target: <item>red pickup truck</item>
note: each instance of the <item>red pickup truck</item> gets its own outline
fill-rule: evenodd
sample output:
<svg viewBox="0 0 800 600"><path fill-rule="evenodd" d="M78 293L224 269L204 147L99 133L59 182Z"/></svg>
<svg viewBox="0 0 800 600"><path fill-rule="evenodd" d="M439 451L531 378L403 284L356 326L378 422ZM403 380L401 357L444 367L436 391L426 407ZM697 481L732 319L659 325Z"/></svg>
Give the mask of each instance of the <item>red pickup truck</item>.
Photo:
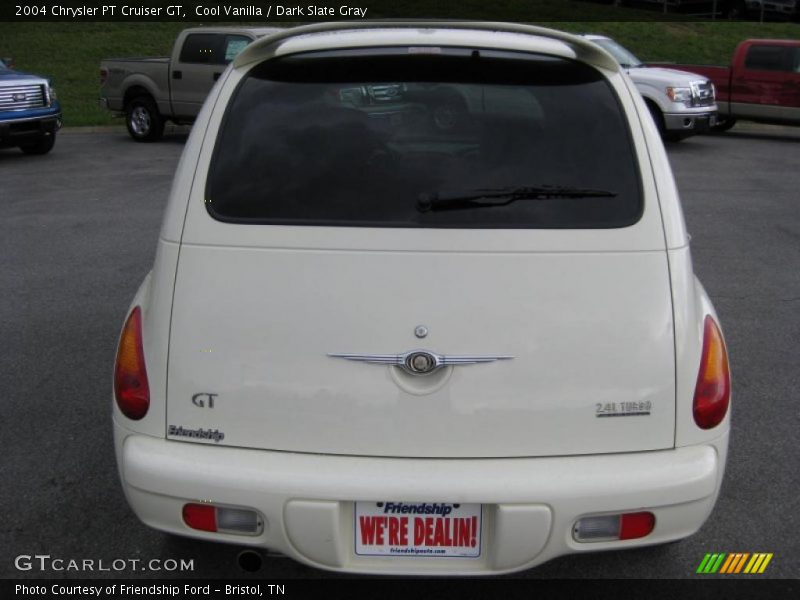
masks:
<svg viewBox="0 0 800 600"><path fill-rule="evenodd" d="M733 126L738 118L768 123L800 125L800 40L751 39L741 42L735 49L730 67L695 65L668 65L672 68L688 71L705 76L713 82L716 88L716 98L719 111L715 129L724 131Z"/></svg>

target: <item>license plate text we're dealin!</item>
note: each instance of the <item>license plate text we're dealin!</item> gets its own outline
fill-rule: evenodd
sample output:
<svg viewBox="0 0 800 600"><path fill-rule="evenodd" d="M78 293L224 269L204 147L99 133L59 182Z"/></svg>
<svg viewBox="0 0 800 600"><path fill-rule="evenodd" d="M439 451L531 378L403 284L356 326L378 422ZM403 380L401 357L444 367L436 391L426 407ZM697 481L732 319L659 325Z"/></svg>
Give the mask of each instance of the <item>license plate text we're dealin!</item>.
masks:
<svg viewBox="0 0 800 600"><path fill-rule="evenodd" d="M377 502L356 502L355 507L355 551L357 555L391 556L479 557L481 551L480 539L482 508L480 504Z"/></svg>

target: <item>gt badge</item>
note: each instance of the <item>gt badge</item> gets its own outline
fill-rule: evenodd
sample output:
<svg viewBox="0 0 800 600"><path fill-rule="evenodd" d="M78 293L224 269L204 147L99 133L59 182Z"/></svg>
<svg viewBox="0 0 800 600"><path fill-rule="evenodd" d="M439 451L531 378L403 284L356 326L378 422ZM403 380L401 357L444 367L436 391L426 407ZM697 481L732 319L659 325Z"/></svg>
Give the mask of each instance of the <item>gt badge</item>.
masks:
<svg viewBox="0 0 800 600"><path fill-rule="evenodd" d="M197 393L193 395L191 400L194 405L201 408L207 407L213 409L214 407L214 400L219 394L207 393Z"/></svg>

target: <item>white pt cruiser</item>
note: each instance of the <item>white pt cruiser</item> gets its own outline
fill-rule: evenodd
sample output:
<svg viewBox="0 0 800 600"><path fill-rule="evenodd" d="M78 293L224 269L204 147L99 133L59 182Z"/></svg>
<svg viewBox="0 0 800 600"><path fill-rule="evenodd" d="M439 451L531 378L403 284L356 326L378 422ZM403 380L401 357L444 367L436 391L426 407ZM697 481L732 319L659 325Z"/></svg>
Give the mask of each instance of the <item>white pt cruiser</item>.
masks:
<svg viewBox="0 0 800 600"><path fill-rule="evenodd" d="M339 571L400 574L490 574L525 569L563 554L628 548L676 540L696 532L713 510L723 475L729 431L730 379L725 345L712 304L695 276L679 199L664 147L640 95L612 57L589 40L546 29L503 23L366 23L313 24L257 40L236 58L213 90L189 137L174 180L152 269L132 302L120 339L114 377L114 430L119 473L128 502L144 524L175 534L279 551L312 566Z"/></svg>

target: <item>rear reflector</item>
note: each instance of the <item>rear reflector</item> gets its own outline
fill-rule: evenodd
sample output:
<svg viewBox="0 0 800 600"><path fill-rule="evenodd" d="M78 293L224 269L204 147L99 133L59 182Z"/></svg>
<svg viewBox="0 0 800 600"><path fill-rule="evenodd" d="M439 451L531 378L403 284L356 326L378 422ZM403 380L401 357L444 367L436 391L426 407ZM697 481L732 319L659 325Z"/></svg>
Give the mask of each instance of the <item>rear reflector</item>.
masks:
<svg viewBox="0 0 800 600"><path fill-rule="evenodd" d="M205 504L186 504L183 508L183 517L184 521L190 528L204 531L217 532L216 506Z"/></svg>
<svg viewBox="0 0 800 600"><path fill-rule="evenodd" d="M654 528L655 522L655 516L649 512L631 513L585 517L579 520L575 525L573 532L574 539L579 542L596 542L635 539L644 537L650 534Z"/></svg>
<svg viewBox="0 0 800 600"><path fill-rule="evenodd" d="M654 528L655 522L655 516L649 512L641 512L637 513L630 513L621 515L620 526L619 539L622 540L642 538L650 534Z"/></svg>
<svg viewBox="0 0 800 600"><path fill-rule="evenodd" d="M258 512L248 509L217 506L210 504L189 503L183 507L183 519L187 526L193 529L204 531L248 535L257 535L263 530L263 522Z"/></svg>
<svg viewBox="0 0 800 600"><path fill-rule="evenodd" d="M693 407L694 420L701 429L709 429L718 425L726 416L730 399L730 381L728 357L725 345L720 330L711 316L705 316L703 344L700 364L694 396Z"/></svg>
<svg viewBox="0 0 800 600"><path fill-rule="evenodd" d="M121 412L127 417L133 420L142 419L148 411L150 402L149 387L145 365L142 338L141 308L137 306L130 314L123 329L116 358L114 374L114 389L116 402Z"/></svg>

